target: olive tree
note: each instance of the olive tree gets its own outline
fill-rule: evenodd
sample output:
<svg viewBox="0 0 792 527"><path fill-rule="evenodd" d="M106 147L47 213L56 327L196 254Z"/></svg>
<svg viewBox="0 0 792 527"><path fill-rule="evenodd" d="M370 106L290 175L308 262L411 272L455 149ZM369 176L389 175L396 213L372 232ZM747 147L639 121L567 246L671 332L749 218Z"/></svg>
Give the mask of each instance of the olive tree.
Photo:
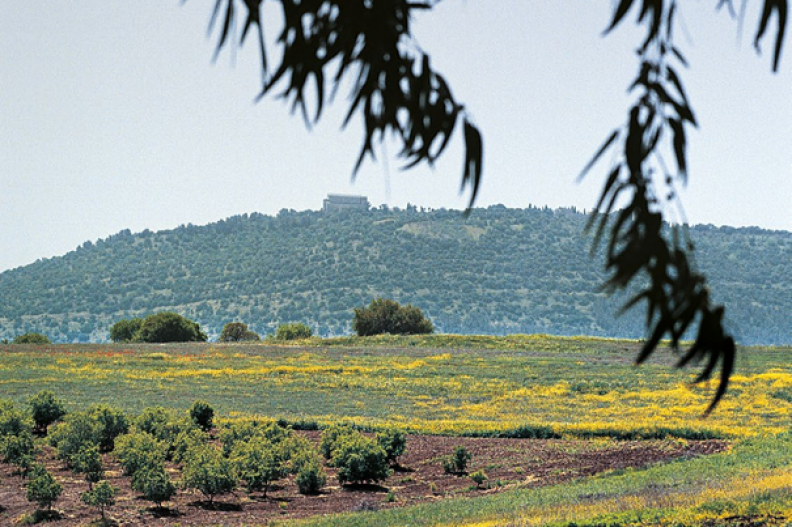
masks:
<svg viewBox="0 0 792 527"><path fill-rule="evenodd" d="M397 302L389 299L379 298L374 300L366 307L354 309L354 315L352 325L353 330L360 336L369 336L381 334L428 334L434 331L433 325L420 309L409 304L402 306Z"/></svg>
<svg viewBox="0 0 792 527"><path fill-rule="evenodd" d="M247 324L240 322L231 322L226 324L225 324L218 339L221 342L260 341L260 337L256 332L249 330Z"/></svg>
<svg viewBox="0 0 792 527"><path fill-rule="evenodd" d="M129 319L122 319L113 324L110 329L110 339L114 342L133 342L137 340L138 334L143 323L143 319L136 317Z"/></svg>
<svg viewBox="0 0 792 527"><path fill-rule="evenodd" d="M66 413L63 403L55 397L54 392L43 390L29 399L29 403L31 411L31 415L35 423L37 429L46 434L48 426L63 417Z"/></svg>
<svg viewBox="0 0 792 527"><path fill-rule="evenodd" d="M137 334L136 341L150 343L185 342L202 342L207 340L207 335L201 331L199 324L174 312L162 312L145 317Z"/></svg>

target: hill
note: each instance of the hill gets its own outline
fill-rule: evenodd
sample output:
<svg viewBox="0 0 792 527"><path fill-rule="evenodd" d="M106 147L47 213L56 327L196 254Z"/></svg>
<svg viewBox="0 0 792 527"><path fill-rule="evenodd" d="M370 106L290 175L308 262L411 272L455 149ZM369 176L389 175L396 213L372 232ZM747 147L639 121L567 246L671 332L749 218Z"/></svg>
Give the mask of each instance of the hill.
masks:
<svg viewBox="0 0 792 527"><path fill-rule="evenodd" d="M422 307L441 332L490 334L541 333L639 338L643 336L643 312L637 310L615 318L620 302L598 291L604 279L601 257L588 258L591 240L582 234L588 216L569 209L492 207L474 210L468 218L450 209L429 211L380 209L332 213L283 211L274 217L256 214L236 216L205 226L186 225L169 231L133 233L126 230L95 243L88 242L62 257L47 259L0 274L0 338L9 338L26 331L41 331L57 341L106 341L110 324L121 318L170 309L196 319L210 335L217 335L225 322L242 320L261 333L270 333L280 323L294 321L309 323L321 336L349 333L353 309L380 295ZM698 265L708 275L715 300L727 303L727 323L742 344L792 343L792 295L787 294L792 280L792 233L749 228L698 226L689 229L697 248Z"/></svg>

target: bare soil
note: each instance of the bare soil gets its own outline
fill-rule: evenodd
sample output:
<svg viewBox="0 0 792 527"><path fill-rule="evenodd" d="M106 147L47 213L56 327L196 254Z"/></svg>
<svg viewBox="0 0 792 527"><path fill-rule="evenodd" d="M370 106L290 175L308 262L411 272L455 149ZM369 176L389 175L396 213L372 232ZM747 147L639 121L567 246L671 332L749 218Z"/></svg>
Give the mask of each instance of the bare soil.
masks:
<svg viewBox="0 0 792 527"><path fill-rule="evenodd" d="M727 449L727 443L719 440L697 441L660 440L614 441L509 439L409 436L406 451L388 479L378 485L360 486L340 486L333 468L327 467L328 481L320 494L309 496L299 494L292 477L281 480L263 497L259 492L249 495L240 488L233 494L217 497L211 505L199 494L181 489L165 509L158 509L131 490L129 478L121 475L121 469L110 454L105 456L108 481L121 489L116 504L106 512L119 526L178 525L182 526L264 524L273 519L294 518L348 511L396 507L459 496L473 497L517 487L534 487L554 484L609 470L648 466L682 457L692 457L719 452ZM64 486L64 492L53 508L58 512L41 524L50 527L84 526L99 518L99 512L80 502L80 494L88 489L87 483L54 458L52 450L46 447L40 458ZM15 473L15 467L0 463L0 525L15 525L27 514L32 514L36 507L25 499L26 480ZM451 453L457 445L465 446L473 455L468 471L484 470L489 479L487 487L478 488L466 474L445 474L440 458ZM172 480L179 479L178 466L170 466ZM299 432L318 442L319 434L315 432ZM391 491L396 501L387 501Z"/></svg>

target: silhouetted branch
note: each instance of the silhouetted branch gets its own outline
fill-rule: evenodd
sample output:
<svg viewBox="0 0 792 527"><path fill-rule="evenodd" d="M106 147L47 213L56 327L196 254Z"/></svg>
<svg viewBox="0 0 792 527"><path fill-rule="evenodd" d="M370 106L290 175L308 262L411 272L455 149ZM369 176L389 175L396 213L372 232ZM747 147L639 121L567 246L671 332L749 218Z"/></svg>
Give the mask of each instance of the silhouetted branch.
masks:
<svg viewBox="0 0 792 527"><path fill-rule="evenodd" d="M412 11L432 9L439 0L423 2L400 0L273 0L282 10L284 25L277 41L281 52L278 65L270 72L263 36L262 7L264 0L217 0L210 23L212 29L221 18L216 54L230 42L231 29L241 6L247 11L239 42L241 46L252 25L258 29L264 83L259 99L283 85L280 96L291 101L292 112L299 109L308 127L320 119L325 105L348 75L354 80L350 96L351 102L344 126L357 114L362 117L364 132L363 144L353 173L357 172L367 155L374 158L374 145L392 133L401 143L400 156L405 160L404 169L410 168L424 162L432 165L446 149L460 116L464 119L465 161L462 186L472 188L471 206L481 183L483 154L481 134L464 110L464 106L455 100L446 79L431 67L429 56L421 51L414 41L410 26ZM315 111L308 111L309 101L315 101Z"/></svg>

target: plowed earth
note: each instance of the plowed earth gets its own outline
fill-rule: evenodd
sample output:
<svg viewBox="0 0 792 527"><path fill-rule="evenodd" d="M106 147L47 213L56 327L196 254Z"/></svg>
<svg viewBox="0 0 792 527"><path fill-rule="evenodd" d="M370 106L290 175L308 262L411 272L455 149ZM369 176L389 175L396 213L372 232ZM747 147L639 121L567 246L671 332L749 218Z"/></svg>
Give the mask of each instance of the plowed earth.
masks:
<svg viewBox="0 0 792 527"><path fill-rule="evenodd" d="M250 495L240 488L233 494L215 497L212 505L200 494L182 489L161 511L130 489L130 478L123 476L111 453L104 456L109 482L121 489L116 504L106 512L120 526L178 525L182 526L264 524L273 519L296 518L338 512L389 508L454 497L473 497L517 487L534 487L555 484L604 471L646 466L682 457L692 457L720 452L728 447L724 441L679 441L675 440L609 441L469 438L426 436L408 436L407 450L390 477L376 486L340 486L333 468L327 466L328 480L320 495L307 496L299 494L291 476L271 487L266 498L257 492ZM54 458L53 451L47 446L39 456L64 487L64 492L54 506L57 514L44 524L50 527L83 526L100 517L98 511L83 504L78 496L89 488L80 475L74 474ZM14 525L36 508L25 499L25 481L10 465L0 464L0 525ZM483 469L489 478L489 488L479 488L465 475L444 474L440 458L451 453L456 445L464 445L473 456L468 471ZM179 480L178 466L169 466L172 481ZM319 435L315 432L300 432L318 443ZM388 502L388 492L392 493L396 501Z"/></svg>

